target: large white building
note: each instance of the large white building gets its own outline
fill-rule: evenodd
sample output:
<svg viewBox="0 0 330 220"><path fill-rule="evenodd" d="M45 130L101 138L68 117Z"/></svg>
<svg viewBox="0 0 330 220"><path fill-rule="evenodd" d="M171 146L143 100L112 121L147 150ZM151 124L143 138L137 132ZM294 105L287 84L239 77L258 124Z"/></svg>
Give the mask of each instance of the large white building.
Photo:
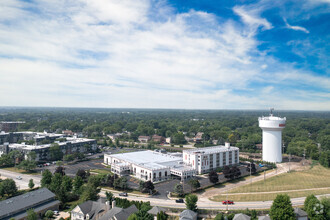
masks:
<svg viewBox="0 0 330 220"><path fill-rule="evenodd" d="M198 174L203 174L220 167L229 166L234 165L239 163L239 148L230 146L230 143L225 143L225 146L218 146L202 148L193 149L185 150L183 152L183 162L188 165L195 169Z"/></svg>
<svg viewBox="0 0 330 220"><path fill-rule="evenodd" d="M239 149L235 147L230 147L229 143L224 146L218 146L194 149L184 150L183 154L179 153L165 153L153 151L143 151L118 154L105 153L104 158L104 163L111 165L111 170L115 173L121 176L124 175L133 174L135 177L144 181L149 181L156 182L169 179L171 175L179 177L183 180L194 176L198 173L199 174L205 173L211 170L228 165L233 165L239 163Z"/></svg>
<svg viewBox="0 0 330 220"><path fill-rule="evenodd" d="M282 118L274 116L273 115L272 113L273 109L271 109L271 111L270 116L266 117L259 117L259 126L262 130L262 158L264 161L271 162L275 163L282 162L282 130L285 128L286 124L286 117Z"/></svg>

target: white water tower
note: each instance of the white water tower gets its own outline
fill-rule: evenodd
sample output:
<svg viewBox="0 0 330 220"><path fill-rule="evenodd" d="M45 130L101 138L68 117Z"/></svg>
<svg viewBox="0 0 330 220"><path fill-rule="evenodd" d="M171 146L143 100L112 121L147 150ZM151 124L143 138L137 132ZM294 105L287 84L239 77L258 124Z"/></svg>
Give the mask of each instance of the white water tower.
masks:
<svg viewBox="0 0 330 220"><path fill-rule="evenodd" d="M282 162L282 131L285 127L286 123L286 117L282 118L274 116L273 117L273 112L274 108L270 108L270 115L267 117L259 117L259 126L262 130L263 131L262 138L262 158L264 161L276 163Z"/></svg>

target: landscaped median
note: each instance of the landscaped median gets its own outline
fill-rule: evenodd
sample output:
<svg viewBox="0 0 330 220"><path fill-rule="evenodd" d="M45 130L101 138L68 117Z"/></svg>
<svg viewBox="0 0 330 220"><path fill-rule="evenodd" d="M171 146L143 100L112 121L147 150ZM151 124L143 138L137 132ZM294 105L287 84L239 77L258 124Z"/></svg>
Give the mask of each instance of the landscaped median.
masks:
<svg viewBox="0 0 330 220"><path fill-rule="evenodd" d="M221 201L227 198L231 200L238 201L264 201L273 200L278 193L283 193L287 194L292 198L303 197L307 196L311 194L319 195L326 194L330 194L330 169L318 165L311 168L301 171L296 171L294 172L281 174L267 179L264 182L263 180L250 184L245 185L228 191L228 198L227 194L223 194L212 197L211 200L216 201Z"/></svg>

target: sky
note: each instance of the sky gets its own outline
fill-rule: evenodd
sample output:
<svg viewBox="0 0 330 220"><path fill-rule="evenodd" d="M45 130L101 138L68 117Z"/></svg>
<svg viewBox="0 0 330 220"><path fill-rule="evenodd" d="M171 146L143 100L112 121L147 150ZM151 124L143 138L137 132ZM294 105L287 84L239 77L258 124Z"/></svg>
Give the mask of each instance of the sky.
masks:
<svg viewBox="0 0 330 220"><path fill-rule="evenodd" d="M329 36L330 30L330 0L262 0L258 1L242 0L166 0L31 0L27 1L11 0L0 0L0 106L98 107L120 108L239 109L267 109L272 106L279 110L330 110Z"/></svg>

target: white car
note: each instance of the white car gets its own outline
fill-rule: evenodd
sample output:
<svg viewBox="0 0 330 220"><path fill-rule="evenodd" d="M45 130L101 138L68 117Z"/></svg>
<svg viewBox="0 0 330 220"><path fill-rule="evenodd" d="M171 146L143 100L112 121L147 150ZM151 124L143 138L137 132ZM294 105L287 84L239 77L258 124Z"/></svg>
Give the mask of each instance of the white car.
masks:
<svg viewBox="0 0 330 220"><path fill-rule="evenodd" d="M21 176L17 176L16 179L21 180L22 180L22 177Z"/></svg>

